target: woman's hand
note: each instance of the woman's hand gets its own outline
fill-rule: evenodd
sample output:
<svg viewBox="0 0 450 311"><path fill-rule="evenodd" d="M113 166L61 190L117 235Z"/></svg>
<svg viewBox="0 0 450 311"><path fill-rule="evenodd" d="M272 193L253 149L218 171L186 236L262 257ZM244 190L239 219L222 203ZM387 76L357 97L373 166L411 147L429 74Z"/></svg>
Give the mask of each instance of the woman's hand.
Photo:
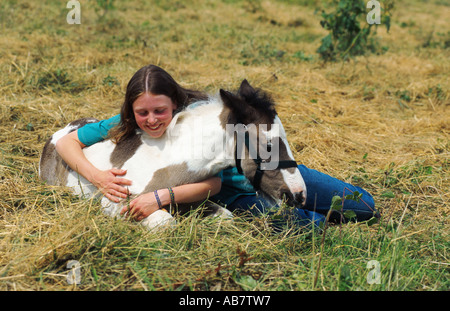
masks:
<svg viewBox="0 0 450 311"><path fill-rule="evenodd" d="M134 199L126 206L121 210L120 214L122 215L128 212L127 216L137 221L140 221L147 217L160 208L153 192L148 192L150 193L143 194ZM163 189L158 191L159 196L165 196L165 190L168 194L168 189Z"/></svg>
<svg viewBox="0 0 450 311"><path fill-rule="evenodd" d="M123 186L132 185L132 181L118 176L122 176L126 174L126 170L118 169L114 169L105 170L105 171L98 170L94 173L90 179L94 186L96 186L103 194L106 197L110 200L117 203L119 202L121 198L128 198L128 189Z"/></svg>

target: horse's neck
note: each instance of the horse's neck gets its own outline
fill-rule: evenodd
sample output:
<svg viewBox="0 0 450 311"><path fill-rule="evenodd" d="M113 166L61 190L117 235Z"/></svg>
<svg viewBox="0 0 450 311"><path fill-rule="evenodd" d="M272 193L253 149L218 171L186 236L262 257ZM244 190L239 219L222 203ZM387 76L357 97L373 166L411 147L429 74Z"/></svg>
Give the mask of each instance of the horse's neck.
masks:
<svg viewBox="0 0 450 311"><path fill-rule="evenodd" d="M175 115L165 134L166 145L178 150L182 150L182 153L174 156L185 158L189 166L193 167L197 170L206 169L217 172L229 166L234 165L234 136L229 137L228 133L224 127L223 120L227 118L227 114L230 113L228 109L224 109L224 105L219 98L210 98L208 101L195 103L193 105Z"/></svg>

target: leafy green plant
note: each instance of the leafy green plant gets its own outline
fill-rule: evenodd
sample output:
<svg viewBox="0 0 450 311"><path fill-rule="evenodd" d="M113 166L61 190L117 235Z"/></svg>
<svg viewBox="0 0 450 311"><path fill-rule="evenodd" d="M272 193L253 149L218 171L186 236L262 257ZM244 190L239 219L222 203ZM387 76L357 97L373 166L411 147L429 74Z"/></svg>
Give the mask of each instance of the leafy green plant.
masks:
<svg viewBox="0 0 450 311"><path fill-rule="evenodd" d="M322 44L316 51L325 62L341 59L345 60L352 56L363 55L368 51L373 52L377 51L378 47L377 43L371 31L373 26L378 24L371 24L367 23L366 18L368 12L366 8L366 2L362 0L356 0L352 1L344 0L332 0L331 5L335 7L335 10L329 13L322 11L322 19L320 23L323 28L331 32L321 40ZM393 7L393 1L384 1L385 7L382 11L381 24L386 26L388 32L390 28L390 16L389 12Z"/></svg>

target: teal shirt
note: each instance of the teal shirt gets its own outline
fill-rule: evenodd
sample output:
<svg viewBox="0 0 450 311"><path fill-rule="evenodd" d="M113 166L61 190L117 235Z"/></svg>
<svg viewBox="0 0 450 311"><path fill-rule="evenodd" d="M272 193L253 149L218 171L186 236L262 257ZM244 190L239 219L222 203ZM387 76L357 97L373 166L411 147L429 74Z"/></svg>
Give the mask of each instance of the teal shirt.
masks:
<svg viewBox="0 0 450 311"><path fill-rule="evenodd" d="M120 123L120 114L111 118L94 123L89 123L82 127L78 129L77 134L78 132L78 138L84 145L89 146L101 141L107 138L109 130L115 126Z"/></svg>
<svg viewBox="0 0 450 311"><path fill-rule="evenodd" d="M245 176L239 173L236 167L225 169L218 173L216 176L220 177L222 181L221 191L217 194L211 197L211 200L217 202L227 205L232 204L238 197L248 195L255 195L256 193L254 188L249 181Z"/></svg>
<svg viewBox="0 0 450 311"><path fill-rule="evenodd" d="M246 195L255 195L255 190L247 178L243 175L238 173L237 169L234 167L220 171L216 176L221 178L222 184L221 191L210 198L213 201L228 205L232 204L238 197ZM94 123L89 123L78 129L78 138L84 145L89 146L101 141L107 138L109 130L120 123L120 114L111 118Z"/></svg>

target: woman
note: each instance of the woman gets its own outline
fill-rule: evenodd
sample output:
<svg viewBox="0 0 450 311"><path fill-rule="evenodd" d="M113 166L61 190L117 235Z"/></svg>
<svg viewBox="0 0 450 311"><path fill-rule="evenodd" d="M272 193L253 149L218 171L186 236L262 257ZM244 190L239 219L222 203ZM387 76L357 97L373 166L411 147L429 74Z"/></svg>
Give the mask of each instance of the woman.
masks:
<svg viewBox="0 0 450 311"><path fill-rule="evenodd" d="M109 199L116 202L121 198L126 198L127 192L125 186L130 185L132 181L119 177L126 174L125 170L113 169L101 172L91 164L83 154L82 149L108 137L117 143L134 134L135 130L139 128L152 137L157 138L161 137L175 114L191 102L207 98L203 93L182 88L167 72L157 66L149 65L138 70L128 84L120 115L95 123L88 124L60 139L55 148L66 163L96 186ZM208 197L217 202L225 204L230 211L249 211L254 215L270 213L272 207L268 201L258 196L246 177L240 174L235 168L223 170L219 175L202 182L174 187L173 190L176 203L189 203L202 200ZM294 208L290 216L299 225L318 224L323 220L330 207L331 198L335 195L349 194L355 190L362 193L362 202L345 202L343 210L353 210L358 220L366 220L374 215L374 204L372 196L364 190L303 166L298 166L304 180L308 191L307 201L304 209ZM159 208L154 193L147 193L140 196L130 202L131 217L139 221L148 216ZM159 189L157 193L162 205L168 205L171 201L168 189ZM127 212L125 207L121 213Z"/></svg>

